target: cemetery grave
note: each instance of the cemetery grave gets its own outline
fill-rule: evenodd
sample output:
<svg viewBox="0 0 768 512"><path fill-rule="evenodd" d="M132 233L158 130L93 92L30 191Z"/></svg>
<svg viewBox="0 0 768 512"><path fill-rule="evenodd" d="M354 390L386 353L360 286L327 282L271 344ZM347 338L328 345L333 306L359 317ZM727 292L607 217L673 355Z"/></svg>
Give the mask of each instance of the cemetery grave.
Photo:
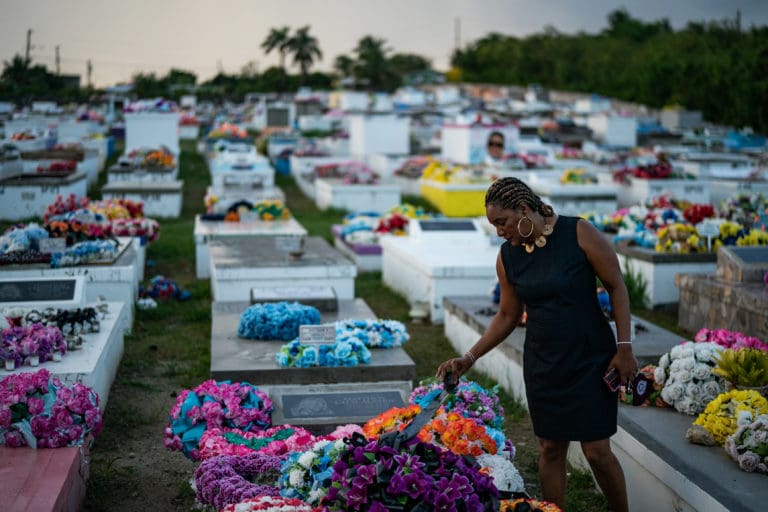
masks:
<svg viewBox="0 0 768 512"><path fill-rule="evenodd" d="M362 447L363 437L386 442L393 430L430 405L415 378L431 375L437 364L455 352L464 353L491 321L494 306L487 295L495 280L499 238L485 225L483 199L492 178L518 175L562 215L584 215L614 240L623 271L641 284L647 307L677 306L680 325L697 344L681 345L681 336L634 316L635 351L658 407L663 401L678 411L621 405L613 448L625 468L632 507L757 511L767 497L761 474L747 474L743 470L745 445L736 438L721 447L702 447L688 443L693 422L713 436L705 408L719 399L747 405L754 417L764 409L757 390L727 391L713 360L701 358L718 392L683 389L684 399L670 397L677 368L668 363L685 351L718 354L739 344L768 352L760 338L765 327L765 204L762 197L732 198L730 192L763 190L740 175L753 161L740 158L729 174L716 166L723 157L689 158L682 177L658 150L625 151L637 145L637 117L590 111L586 117L594 141L605 145L582 152L530 135L538 120L498 125L483 121L483 112L469 123L452 101L442 115L440 160L422 155L411 159L413 116L395 110L391 95L344 93L327 102L340 105L339 121L329 125L349 130L349 138L317 137L318 151L301 149L308 139L295 130L308 106L293 101L260 99L255 105L225 106L200 128L213 129L198 147L205 157L190 154L194 141L180 142L181 112L166 100L139 101L125 106L125 165L109 167L103 197L111 201L62 208L61 183L36 181L1 218L19 219L46 213L49 204L58 216L41 229L65 235L39 238L33 226L16 227L3 235L4 251L27 236L24 256L5 251L0 279L0 307L9 308L8 323L52 315L28 308L79 307L100 309L99 328L78 338L68 323L53 343L59 350L28 355L30 342L3 351L4 377L31 376L30 369L49 370L64 385L87 385L107 414L109 442L97 444L89 505L124 500L147 507L158 495L192 506L192 492L158 489L146 498L126 494L139 478L111 474L109 459L125 446L151 461L140 468L131 462L119 463L143 480L167 483L190 479L190 468L157 453L159 421L165 424L164 445L194 460L195 502L220 509L237 504L245 487L262 499L298 499L316 505L327 491L327 503L343 503L337 491L329 487L332 464L310 469L307 457L352 464L343 438ZM518 424L504 432L501 424L510 417L494 405L492 419L469 418L455 410L438 411L418 439L449 448L435 453L458 469L466 450L480 460L488 473L504 460L510 476L494 481L500 490L536 493L534 436ZM76 178L93 183L95 174L90 167L107 152L107 141L83 145L83 164L59 168L46 151L50 137L35 125L10 127L25 154L3 148L0 193L37 166L34 180ZM147 260L147 243L157 237L157 222L129 212L112 218L110 208L140 203L144 214L164 217L174 242L149 248L152 264L194 284L191 305L162 305L155 312L134 313L134 303ZM488 389L475 382L461 383L475 394L468 399L498 403L497 382L526 406L522 374L524 328L518 329L469 376L492 379ZM49 501L38 506L78 508L84 492L84 481L73 481L78 464L84 464L90 448L56 453ZM87 241L110 244L108 255L59 266L60 257L84 217L104 217L115 243L102 238ZM509 167L490 166L484 160L486 139L492 130L503 130ZM407 326L418 334L407 348L392 341L399 322L379 318L383 309L412 319ZM399 204L403 193L414 191L446 217L426 218ZM279 466L283 459L290 469L263 487L248 480L255 466ZM368 231L332 226L328 207L352 212L349 221L367 223ZM256 318L265 325L279 325L281 336L252 336ZM269 159L260 155L245 128L261 130ZM467 444L453 443L445 433L461 424ZM11 463L33 473L30 452ZM568 458L574 468L589 469L573 449ZM486 492L479 476L466 500ZM181 201L205 196L197 212ZM72 138L92 128L66 125ZM287 173L272 168L281 159L291 163ZM522 459L510 460L519 435ZM282 322L295 313L302 320L289 328ZM298 482L316 479L312 494ZM759 419L743 428L768 430ZM26 484L1 473L18 490ZM630 404L636 397L626 390L619 396ZM610 171L599 152L611 152ZM469 465L461 471L473 475L480 466ZM709 203L727 195L725 206ZM363 462L355 462L357 471L365 471Z"/></svg>

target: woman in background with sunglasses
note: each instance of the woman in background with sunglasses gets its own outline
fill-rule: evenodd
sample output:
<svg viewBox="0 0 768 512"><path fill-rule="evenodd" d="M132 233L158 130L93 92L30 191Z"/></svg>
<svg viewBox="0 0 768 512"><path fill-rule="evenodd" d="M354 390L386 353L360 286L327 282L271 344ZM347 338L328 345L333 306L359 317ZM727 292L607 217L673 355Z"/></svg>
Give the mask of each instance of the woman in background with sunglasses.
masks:
<svg viewBox="0 0 768 512"><path fill-rule="evenodd" d="M485 161L486 164L492 166L499 166L503 161L505 145L505 136L499 131L494 131L489 134L487 145L487 155Z"/></svg>

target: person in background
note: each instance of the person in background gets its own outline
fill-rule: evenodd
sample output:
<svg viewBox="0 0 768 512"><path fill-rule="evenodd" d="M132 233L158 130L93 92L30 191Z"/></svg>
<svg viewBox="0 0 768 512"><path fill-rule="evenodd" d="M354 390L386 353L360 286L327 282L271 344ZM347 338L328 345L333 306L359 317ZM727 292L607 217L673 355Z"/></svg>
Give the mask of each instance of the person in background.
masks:
<svg viewBox="0 0 768 512"><path fill-rule="evenodd" d="M489 134L487 142L487 148L486 164L497 166L502 162L504 156L505 142L505 136L499 131L494 131Z"/></svg>
<svg viewBox="0 0 768 512"><path fill-rule="evenodd" d="M485 198L486 216L504 242L497 257L496 268L500 286L500 306L486 331L464 356L443 362L436 374L441 380L449 371L455 380L470 369L475 362L507 338L519 323L524 307L527 313L523 368L528 408L539 445L539 475L544 499L565 508L567 450L571 441L578 441L612 512L628 511L626 486L623 471L611 449L609 439L617 430L617 384L631 382L636 375L638 366L632 350L628 293L613 248L593 225L583 219L558 215L521 180L510 177L497 180L488 189ZM608 292L616 323L617 339L601 309L596 292L596 276ZM616 381L608 384L605 378L613 372Z"/></svg>

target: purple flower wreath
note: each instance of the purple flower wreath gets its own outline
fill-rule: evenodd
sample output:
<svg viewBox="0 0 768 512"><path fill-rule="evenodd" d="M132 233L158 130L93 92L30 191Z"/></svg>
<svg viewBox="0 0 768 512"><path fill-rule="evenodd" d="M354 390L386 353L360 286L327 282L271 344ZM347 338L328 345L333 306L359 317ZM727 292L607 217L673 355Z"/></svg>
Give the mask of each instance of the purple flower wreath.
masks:
<svg viewBox="0 0 768 512"><path fill-rule="evenodd" d="M350 448L344 452L334 466L331 486L319 509L325 512L345 510L384 512L388 510L419 511L484 512L497 511L499 506L498 491L489 477L482 474L479 467L472 459L459 456L434 445L413 440L396 450L392 447L379 445L376 441L368 441L356 434L352 439Z"/></svg>
<svg viewBox="0 0 768 512"><path fill-rule="evenodd" d="M279 496L279 488L275 485L255 483L251 481L259 476L263 481L273 476L275 484L280 473L281 461L280 457L259 453L255 453L241 457L224 455L210 458L202 462L195 472L196 497L202 504L212 506L219 510L230 504L238 503L246 499L261 496Z"/></svg>

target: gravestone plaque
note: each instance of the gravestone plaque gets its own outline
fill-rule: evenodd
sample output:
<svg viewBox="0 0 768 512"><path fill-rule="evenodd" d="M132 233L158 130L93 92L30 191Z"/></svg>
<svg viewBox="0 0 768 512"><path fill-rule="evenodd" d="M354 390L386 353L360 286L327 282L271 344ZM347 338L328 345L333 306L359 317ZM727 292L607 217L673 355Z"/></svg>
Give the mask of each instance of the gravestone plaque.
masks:
<svg viewBox="0 0 768 512"><path fill-rule="evenodd" d="M335 292L331 286L293 286L291 287L259 287L251 289L251 304L262 303L287 302L297 302L301 304L314 307L323 312L333 312L338 311L338 300Z"/></svg>
<svg viewBox="0 0 768 512"><path fill-rule="evenodd" d="M64 252L66 249L66 240L63 238L48 238L38 240L39 250L42 253L53 253Z"/></svg>
<svg viewBox="0 0 768 512"><path fill-rule="evenodd" d="M336 339L336 329L334 324L323 324L321 325L301 325L299 328L299 335L300 343L310 345L320 345L324 344L331 345L335 343Z"/></svg>
<svg viewBox="0 0 768 512"><path fill-rule="evenodd" d="M431 231L475 231L476 229L475 224L470 220L452 220L448 221L442 220L419 220L418 223L421 230L426 232Z"/></svg>
<svg viewBox="0 0 768 512"><path fill-rule="evenodd" d="M261 188L263 185L263 179L261 176L254 174L238 175L226 174L223 179L223 184L225 188L241 188L245 187L256 188Z"/></svg>
<svg viewBox="0 0 768 512"><path fill-rule="evenodd" d="M306 394L282 394L282 408L284 419L303 420L314 418L326 418L373 417L393 407L403 407L404 403L401 393L397 391L367 391L359 392L320 393Z"/></svg>
<svg viewBox="0 0 768 512"><path fill-rule="evenodd" d="M49 307L78 306L82 304L84 282L81 276L66 278L20 278L0 280L0 306L5 307L24 306Z"/></svg>

